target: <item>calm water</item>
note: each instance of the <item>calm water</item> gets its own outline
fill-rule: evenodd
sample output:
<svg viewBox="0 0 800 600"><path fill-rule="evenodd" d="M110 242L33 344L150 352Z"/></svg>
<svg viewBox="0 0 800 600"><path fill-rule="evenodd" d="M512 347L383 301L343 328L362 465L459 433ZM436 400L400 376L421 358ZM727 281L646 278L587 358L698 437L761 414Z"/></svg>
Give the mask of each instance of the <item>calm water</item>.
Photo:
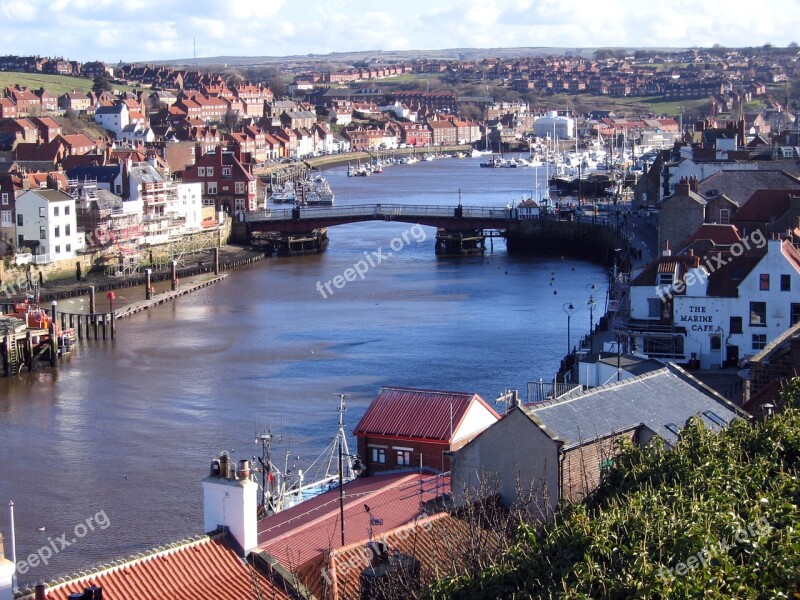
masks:
<svg viewBox="0 0 800 600"><path fill-rule="evenodd" d="M437 259L434 254L434 229L379 222L331 228L329 249L323 255L266 260L249 270L232 273L225 282L118 323L118 340L85 343L55 369L0 380L0 503L15 502L18 560L65 534L72 540L76 526L100 512L111 525L89 533L19 579L32 582L202 532L202 480L213 455L226 448L237 458L250 458L256 451L253 434L267 426L281 430L300 466L316 457L335 435L337 393L349 393L348 430L352 429L381 385L475 391L491 402L506 386L523 390L528 380L552 377L567 346L564 302L585 303L585 286L593 282L605 291L605 274L600 266L557 257L510 257L501 239L484 258ZM459 187L464 205L502 206L535 190L534 169L479 169L477 159L447 160L394 166L371 178L347 178L343 167L326 173L340 205L370 202L457 205ZM316 288L380 248L385 255L394 238L397 252L324 300ZM589 314L585 308L572 318L572 342L588 330ZM9 524L6 512L0 519L0 530L8 540Z"/></svg>

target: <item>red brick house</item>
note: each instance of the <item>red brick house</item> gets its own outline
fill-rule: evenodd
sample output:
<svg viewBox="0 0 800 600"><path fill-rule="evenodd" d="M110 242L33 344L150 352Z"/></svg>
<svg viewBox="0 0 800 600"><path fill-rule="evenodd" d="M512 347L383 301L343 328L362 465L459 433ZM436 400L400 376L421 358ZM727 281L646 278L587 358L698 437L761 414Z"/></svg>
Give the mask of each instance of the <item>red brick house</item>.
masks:
<svg viewBox="0 0 800 600"><path fill-rule="evenodd" d="M444 453L457 450L499 419L499 415L478 395L473 393L439 391L389 387L381 389L356 427L354 433L358 442L358 454L370 474L401 469L418 469L421 465L440 472L449 470L449 460Z"/></svg>
<svg viewBox="0 0 800 600"><path fill-rule="evenodd" d="M432 132L425 124L419 123L401 123L399 126L401 130L401 138L402 142L410 146L424 146L432 144Z"/></svg>
<svg viewBox="0 0 800 600"><path fill-rule="evenodd" d="M17 118L17 108L15 103L9 98L0 98L0 118Z"/></svg>
<svg viewBox="0 0 800 600"><path fill-rule="evenodd" d="M184 183L201 183L203 203L207 205L213 204L216 210L224 210L230 214L256 210L256 179L233 152L224 149L220 144L214 151L197 157L195 164L183 171L182 179Z"/></svg>
<svg viewBox="0 0 800 600"><path fill-rule="evenodd" d="M432 131L432 145L455 145L458 141L458 127L452 122L447 120L437 121L432 120L428 122L428 124Z"/></svg>

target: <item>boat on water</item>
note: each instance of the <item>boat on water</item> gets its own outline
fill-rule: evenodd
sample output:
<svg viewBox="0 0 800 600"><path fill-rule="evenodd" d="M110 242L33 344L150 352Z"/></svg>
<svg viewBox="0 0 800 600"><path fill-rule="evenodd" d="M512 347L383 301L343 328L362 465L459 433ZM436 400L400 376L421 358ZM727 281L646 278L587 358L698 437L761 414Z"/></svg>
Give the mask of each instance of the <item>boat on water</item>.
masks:
<svg viewBox="0 0 800 600"><path fill-rule="evenodd" d="M481 162L479 167L488 168L499 168L503 167L505 162L501 155L493 153L490 158L488 162Z"/></svg>
<svg viewBox="0 0 800 600"><path fill-rule="evenodd" d="M282 511L335 488L357 478L364 470L361 461L350 453L344 428L344 414L346 410L345 395L340 393L338 410L339 414L338 430L336 435L321 454L304 470L290 464L291 450L286 450L282 467L273 460L272 444L282 442L282 435L275 436L268 430L255 438L255 443L261 445L261 456L253 458L253 462L259 464L254 475L259 481L260 492L258 509L260 517L265 517Z"/></svg>
<svg viewBox="0 0 800 600"><path fill-rule="evenodd" d="M293 204L298 200L293 181L287 181L282 188L278 191L273 190L273 193L268 197L267 201L276 204L282 204L286 203Z"/></svg>
<svg viewBox="0 0 800 600"><path fill-rule="evenodd" d="M327 180L324 176L318 174L308 179L301 181L300 198L298 203L309 206L332 206L334 203L334 194Z"/></svg>

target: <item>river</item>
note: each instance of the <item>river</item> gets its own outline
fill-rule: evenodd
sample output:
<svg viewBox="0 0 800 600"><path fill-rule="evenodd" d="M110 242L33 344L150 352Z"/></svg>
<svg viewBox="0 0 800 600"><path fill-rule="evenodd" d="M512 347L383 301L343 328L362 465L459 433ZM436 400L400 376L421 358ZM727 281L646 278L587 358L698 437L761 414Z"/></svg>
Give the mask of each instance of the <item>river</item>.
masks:
<svg viewBox="0 0 800 600"><path fill-rule="evenodd" d="M0 502L15 502L17 560L48 545L59 549L48 562L19 575L20 583L42 580L203 532L201 479L207 474L210 458L225 449L236 459L249 458L259 450L252 440L266 426L283 437L299 467L311 461L335 436L337 393L348 393L347 427L350 432L382 385L393 385L477 392L491 403L507 386L524 392L527 380L552 377L567 347L565 301L584 307L571 318L571 344L589 330L586 284L600 287L595 320L605 306L606 274L601 266L558 256L508 256L503 240L495 240L493 253L481 257L435 258L433 229L400 223L372 222L331 228L329 249L321 255L267 259L244 271L232 272L227 280L118 323L117 340L84 342L55 369L0 379ZM325 172L340 205L364 203L457 204L460 197L464 206L503 206L534 191L534 169L480 169L478 159L445 159L413 165L397 165L369 178L347 178L345 166ZM367 256L377 257L364 276L326 293L323 285ZM0 518L7 556L10 551L8 518ZM88 519L93 519L94 530L78 536Z"/></svg>

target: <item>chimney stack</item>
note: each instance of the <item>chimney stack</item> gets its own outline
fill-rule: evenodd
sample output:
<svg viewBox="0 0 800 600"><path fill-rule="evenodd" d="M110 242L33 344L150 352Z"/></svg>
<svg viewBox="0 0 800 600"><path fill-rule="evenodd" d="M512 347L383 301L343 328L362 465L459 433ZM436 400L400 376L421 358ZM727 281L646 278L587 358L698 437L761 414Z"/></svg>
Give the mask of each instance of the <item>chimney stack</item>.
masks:
<svg viewBox="0 0 800 600"><path fill-rule="evenodd" d="M662 253L662 256L668 257L672 255L671 251L669 247L669 240L665 240L665 247Z"/></svg>
<svg viewBox="0 0 800 600"><path fill-rule="evenodd" d="M688 196L690 189L690 184L688 178L682 177L678 183L675 187L675 195L684 196Z"/></svg>
<svg viewBox="0 0 800 600"><path fill-rule="evenodd" d="M204 493L204 528L207 533L220 528L227 528L239 547L240 552L245 556L257 546L257 507L258 485L250 479L250 471L249 460L239 460L237 468L232 465L229 455L223 452L218 458L212 461L210 475L202 481Z"/></svg>

